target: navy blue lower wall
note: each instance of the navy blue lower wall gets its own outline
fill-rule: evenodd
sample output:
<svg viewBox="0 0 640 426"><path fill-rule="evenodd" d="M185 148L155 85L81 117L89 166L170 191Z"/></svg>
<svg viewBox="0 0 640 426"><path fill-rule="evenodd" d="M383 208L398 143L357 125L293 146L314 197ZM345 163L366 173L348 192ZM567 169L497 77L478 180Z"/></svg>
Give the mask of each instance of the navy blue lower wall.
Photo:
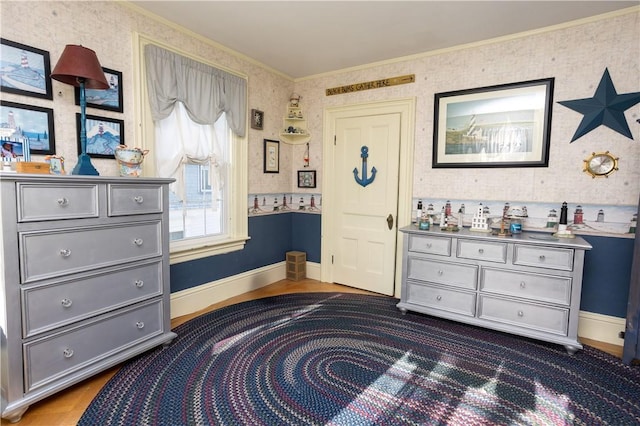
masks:
<svg viewBox="0 0 640 426"><path fill-rule="evenodd" d="M606 315L625 318L626 314L630 281L634 239L582 236L593 246L592 250L586 252L584 270L581 306L581 310Z"/></svg>
<svg viewBox="0 0 640 426"><path fill-rule="evenodd" d="M287 213L248 217L248 231L251 238L246 244L243 250L230 253L171 265L170 270L171 292L176 292L276 263L284 261L286 252L292 250L305 251L307 255L307 261L320 263L320 241L321 215L317 214Z"/></svg>
<svg viewBox="0 0 640 426"><path fill-rule="evenodd" d="M307 252L307 261L321 263L321 214L283 213L279 214L250 217L248 222L250 239L243 250L222 255L171 265L171 291L175 292L279 262L284 261L286 252L293 250ZM585 256L581 310L616 317L626 317L634 239L583 236L594 247Z"/></svg>

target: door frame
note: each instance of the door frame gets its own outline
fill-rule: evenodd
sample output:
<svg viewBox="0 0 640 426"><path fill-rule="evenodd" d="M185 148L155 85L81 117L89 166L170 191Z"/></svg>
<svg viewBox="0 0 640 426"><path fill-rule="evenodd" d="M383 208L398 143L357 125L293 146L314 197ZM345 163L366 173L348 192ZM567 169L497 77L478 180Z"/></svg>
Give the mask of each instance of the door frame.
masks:
<svg viewBox="0 0 640 426"><path fill-rule="evenodd" d="M416 97L411 97L382 101L377 101L325 108L323 125L322 202L321 243L321 269L320 279L324 282L333 282L333 270L331 258L332 248L336 243L333 230L335 226L335 210L336 200L333 190L335 183L335 175L329 172L334 169L334 138L336 134L336 123L337 119L383 114L399 113L401 117L400 122L400 173L398 181L398 197L397 216L395 222L396 234L396 247L394 297L400 297L402 266L403 235L398 229L411 223L413 184L413 165L415 122L415 111Z"/></svg>

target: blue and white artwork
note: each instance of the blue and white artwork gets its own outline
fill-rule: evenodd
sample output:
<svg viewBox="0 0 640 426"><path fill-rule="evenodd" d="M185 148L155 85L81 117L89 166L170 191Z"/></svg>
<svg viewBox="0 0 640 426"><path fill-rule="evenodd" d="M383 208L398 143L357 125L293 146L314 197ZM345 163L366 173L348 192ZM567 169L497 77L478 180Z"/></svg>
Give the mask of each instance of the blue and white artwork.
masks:
<svg viewBox="0 0 640 426"><path fill-rule="evenodd" d="M18 142L22 143L27 141L30 148L30 153L43 154L55 154L55 145L53 125L53 110L51 109L3 101L0 103L0 139L5 142Z"/></svg>
<svg viewBox="0 0 640 426"><path fill-rule="evenodd" d="M41 98L52 99L50 62L48 52L7 40L2 39L0 45L0 87L2 91Z"/></svg>
<svg viewBox="0 0 640 426"><path fill-rule="evenodd" d="M119 112L123 112L122 72L117 71L102 67L105 77L109 85L108 89L101 90L95 89L85 89L85 96L88 107L112 111ZM76 87L76 104L79 105L79 89Z"/></svg>
<svg viewBox="0 0 640 426"><path fill-rule="evenodd" d="M86 118L86 153L90 156L96 158L109 158L114 159L115 150L119 145L124 144L124 121L116 119L88 115ZM80 145L80 114L77 114L78 138L78 152L81 152Z"/></svg>

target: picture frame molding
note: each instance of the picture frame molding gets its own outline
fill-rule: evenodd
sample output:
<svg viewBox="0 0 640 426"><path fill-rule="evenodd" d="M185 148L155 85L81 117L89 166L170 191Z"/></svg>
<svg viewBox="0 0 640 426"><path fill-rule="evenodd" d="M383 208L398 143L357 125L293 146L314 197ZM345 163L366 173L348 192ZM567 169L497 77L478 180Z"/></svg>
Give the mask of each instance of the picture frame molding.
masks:
<svg viewBox="0 0 640 426"><path fill-rule="evenodd" d="M279 141L277 140L264 139L263 141L264 147L263 162L263 173L279 173L279 157L280 159Z"/></svg>
<svg viewBox="0 0 640 426"><path fill-rule="evenodd" d="M251 109L251 121L250 119L252 129L261 130L263 130L264 120L264 112L257 109Z"/></svg>
<svg viewBox="0 0 640 426"><path fill-rule="evenodd" d="M102 121L112 123L118 124L119 128L119 141L113 145L114 152L109 154L93 152L90 151L88 140L87 141L86 153L92 158L103 158L115 160L115 148L120 145L125 145L124 126L124 120L114 118L90 115L86 115L86 120ZM77 149L78 155L82 153L80 140L81 118L81 114L76 112L76 127ZM87 133L90 130L87 125ZM90 137L87 134L87 140Z"/></svg>
<svg viewBox="0 0 640 426"><path fill-rule="evenodd" d="M34 149L32 144L30 141L30 154L43 155L55 155L55 139L54 116L54 111L52 108L48 108L1 100L0 103L0 107L19 109L46 114L47 122L48 145L46 149ZM0 119L5 118L0 116Z"/></svg>
<svg viewBox="0 0 640 426"><path fill-rule="evenodd" d="M525 167L548 167L553 99L554 77L541 79L439 93L434 94L434 123L432 161L432 168L502 168ZM509 122L512 116L517 117L524 125L517 131L525 135L525 148L508 152L503 151L504 143L487 141L484 134L497 131L499 125L504 130L504 123ZM503 123L487 124L478 124L477 118L482 115L484 119L503 118ZM468 122L465 133L459 127L464 118ZM472 129L484 127L485 129L477 130L482 136L471 135ZM523 108L522 104L533 105L533 108ZM471 113L473 109L487 112ZM469 143L458 139L469 138ZM462 152L447 152L449 150Z"/></svg>
<svg viewBox="0 0 640 426"><path fill-rule="evenodd" d="M116 77L118 81L118 93L117 95L118 103L115 107L108 104L99 104L91 102L90 98L94 95L100 94L100 92L105 92L109 89L102 90L96 89L85 89L86 106L92 108L116 112L123 113L123 96L122 79L123 77L122 72L108 68L102 67L102 69L105 74L105 78L109 81L111 75ZM80 91L79 87L74 87L75 105L80 105Z"/></svg>
<svg viewBox="0 0 640 426"><path fill-rule="evenodd" d="M298 188L316 188L316 170L297 170L297 184ZM305 179L306 176L309 179Z"/></svg>
<svg viewBox="0 0 640 426"><path fill-rule="evenodd" d="M2 84L2 79L0 79L0 91L8 93L51 100L53 99L51 72L50 56L48 51L40 49L3 38L0 38L0 45L15 49L23 50L42 57L43 72L44 72L45 93L40 93L36 91L33 91L6 86Z"/></svg>

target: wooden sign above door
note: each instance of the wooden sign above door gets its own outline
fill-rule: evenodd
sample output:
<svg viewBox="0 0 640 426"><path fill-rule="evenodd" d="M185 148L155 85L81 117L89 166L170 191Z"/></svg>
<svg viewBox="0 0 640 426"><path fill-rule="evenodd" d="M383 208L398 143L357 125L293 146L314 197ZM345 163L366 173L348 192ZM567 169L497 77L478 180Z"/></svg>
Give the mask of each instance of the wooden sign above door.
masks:
<svg viewBox="0 0 640 426"><path fill-rule="evenodd" d="M415 82L415 74L371 81L342 86L326 89L326 96L348 93L393 86Z"/></svg>

